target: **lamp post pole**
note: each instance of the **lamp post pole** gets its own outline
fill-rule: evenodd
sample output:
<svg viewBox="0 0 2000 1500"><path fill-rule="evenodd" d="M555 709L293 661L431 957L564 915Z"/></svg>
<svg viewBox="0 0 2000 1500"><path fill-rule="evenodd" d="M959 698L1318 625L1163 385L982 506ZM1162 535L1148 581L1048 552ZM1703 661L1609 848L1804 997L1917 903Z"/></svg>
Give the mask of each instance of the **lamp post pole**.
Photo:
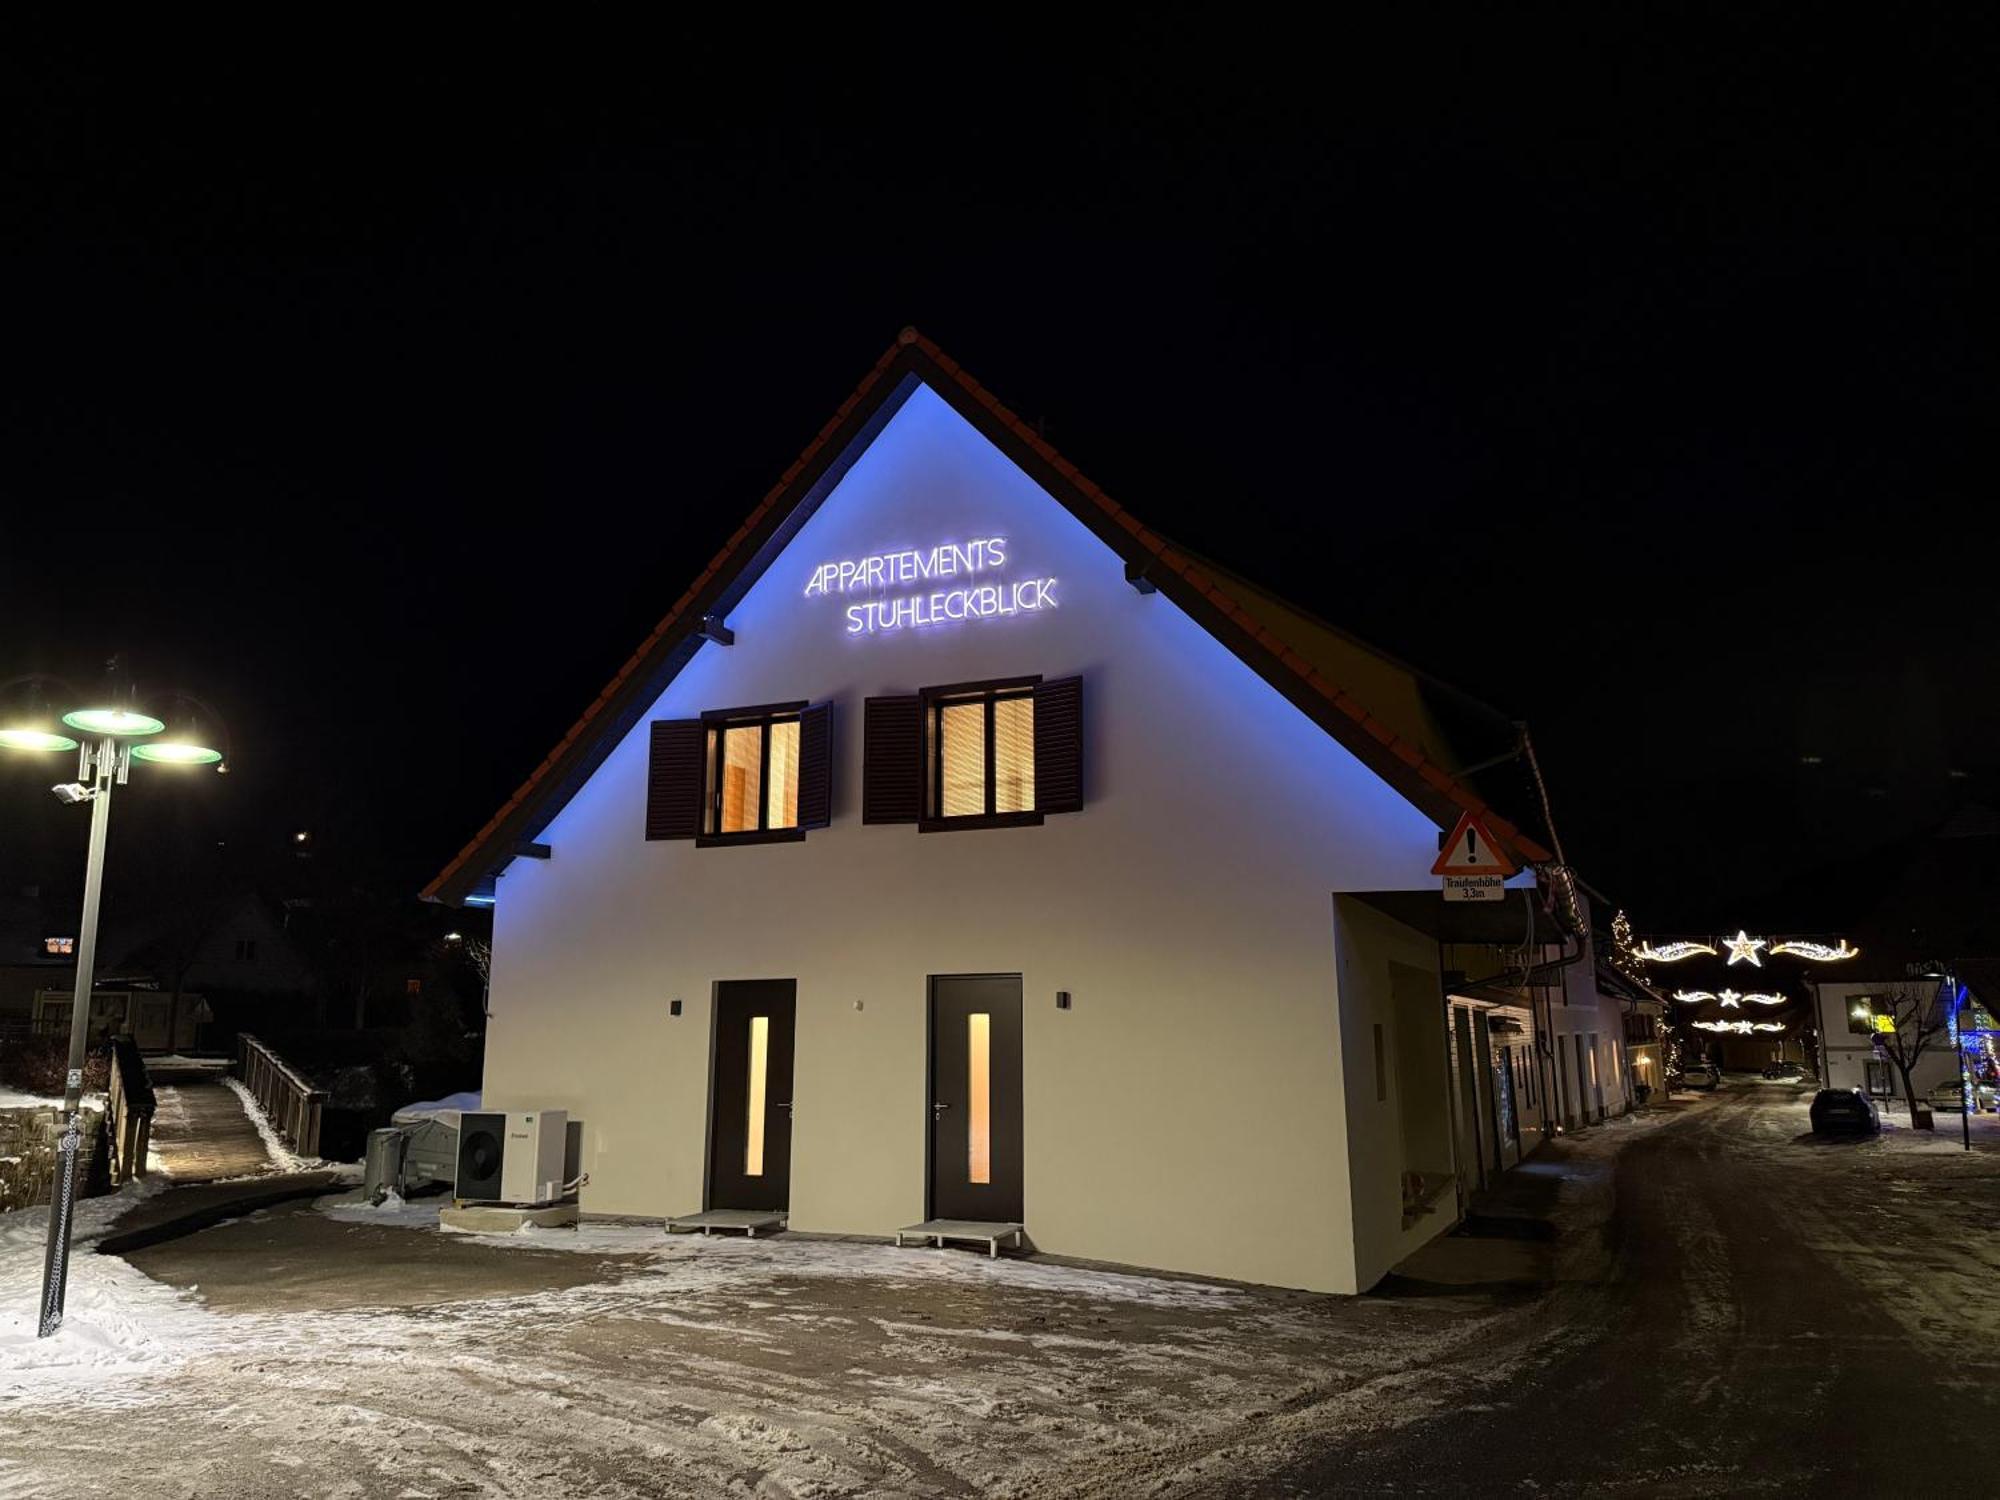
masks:
<svg viewBox="0 0 2000 1500"><path fill-rule="evenodd" d="M1969 1083L1960 1020L1961 993L1955 977L1954 966L1947 964L1944 978L1950 1019L1949 1035L1957 1061L1960 1095L1962 1135L1962 1147L1967 1152L1971 1151L1970 1120L1974 1102L1972 1089Z"/></svg>
<svg viewBox="0 0 2000 1500"><path fill-rule="evenodd" d="M94 977L94 963L112 786L126 769L125 749L107 737L84 756L93 763L92 813L72 1012L64 1105L66 1128L60 1140L51 1198L38 1336L45 1337L57 1331L63 1319L81 1133L82 1084Z"/></svg>

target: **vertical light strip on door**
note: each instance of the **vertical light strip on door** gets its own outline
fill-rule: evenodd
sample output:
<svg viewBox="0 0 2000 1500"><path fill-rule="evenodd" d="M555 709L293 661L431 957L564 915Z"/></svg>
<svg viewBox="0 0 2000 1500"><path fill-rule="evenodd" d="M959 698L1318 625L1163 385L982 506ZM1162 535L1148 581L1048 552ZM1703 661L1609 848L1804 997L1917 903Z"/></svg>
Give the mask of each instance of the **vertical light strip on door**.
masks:
<svg viewBox="0 0 2000 1500"><path fill-rule="evenodd" d="M745 1175L754 1177L763 1175L766 1087L769 1017L753 1016L750 1020L748 1093Z"/></svg>
<svg viewBox="0 0 2000 1500"><path fill-rule="evenodd" d="M986 1013L969 1014L968 1164L969 1182L988 1185L991 1181L990 1141L990 1015Z"/></svg>

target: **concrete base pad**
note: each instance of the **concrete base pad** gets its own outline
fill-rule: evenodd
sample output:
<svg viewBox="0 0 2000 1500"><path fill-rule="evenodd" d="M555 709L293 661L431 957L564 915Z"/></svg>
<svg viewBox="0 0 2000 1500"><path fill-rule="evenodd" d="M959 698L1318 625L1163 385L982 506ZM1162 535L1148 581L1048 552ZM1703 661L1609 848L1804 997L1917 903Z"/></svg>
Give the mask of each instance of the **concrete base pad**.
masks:
<svg viewBox="0 0 2000 1500"><path fill-rule="evenodd" d="M1017 1249L1022 1243L1024 1225L1016 1223L951 1220L932 1220L896 1230L896 1244L901 1248L909 1238L922 1243L927 1240L939 1247L950 1241L986 1244L990 1257L997 1258L1000 1241L1007 1240Z"/></svg>
<svg viewBox="0 0 2000 1500"><path fill-rule="evenodd" d="M689 1232L698 1230L705 1234L718 1230L741 1230L754 1239L758 1232L779 1229L785 1225L786 1217L782 1211L761 1210L714 1209L694 1214L675 1216L668 1219L666 1225L668 1232Z"/></svg>
<svg viewBox="0 0 2000 1500"><path fill-rule="evenodd" d="M522 1208L488 1204L460 1205L440 1209L440 1227L453 1230L482 1233L510 1233L529 1225L537 1227L573 1227L580 1217L578 1205L573 1202L530 1208Z"/></svg>

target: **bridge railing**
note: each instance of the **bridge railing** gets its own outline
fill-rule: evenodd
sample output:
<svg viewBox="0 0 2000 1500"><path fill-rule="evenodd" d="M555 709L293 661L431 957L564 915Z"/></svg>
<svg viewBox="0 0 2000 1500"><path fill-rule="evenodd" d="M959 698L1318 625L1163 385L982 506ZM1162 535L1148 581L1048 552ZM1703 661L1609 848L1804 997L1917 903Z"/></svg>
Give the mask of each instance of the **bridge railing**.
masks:
<svg viewBox="0 0 2000 1500"><path fill-rule="evenodd" d="M134 1039L127 1033L113 1039L107 1103L106 1124L110 1182L115 1186L145 1173L156 1101L144 1060Z"/></svg>
<svg viewBox="0 0 2000 1500"><path fill-rule="evenodd" d="M271 1122L301 1156L318 1157L322 1114L328 1095L294 1070L266 1045L247 1032L238 1035L238 1074Z"/></svg>

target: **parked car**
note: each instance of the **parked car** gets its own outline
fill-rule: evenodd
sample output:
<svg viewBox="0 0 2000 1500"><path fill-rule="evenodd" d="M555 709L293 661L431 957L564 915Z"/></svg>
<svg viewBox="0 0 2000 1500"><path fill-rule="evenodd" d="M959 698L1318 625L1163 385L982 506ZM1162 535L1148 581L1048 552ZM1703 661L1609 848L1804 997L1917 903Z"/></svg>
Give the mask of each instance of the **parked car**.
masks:
<svg viewBox="0 0 2000 1500"><path fill-rule="evenodd" d="M1944 1112L1958 1112L1962 1109L1963 1098L1958 1080L1950 1080L1933 1087L1926 1099L1933 1110ZM1973 1082L1974 1112L2000 1110L2000 1086L1984 1082Z"/></svg>
<svg viewBox="0 0 2000 1500"><path fill-rule="evenodd" d="M1721 1080L1719 1070L1710 1064L1701 1064L1685 1070L1679 1077L1675 1087L1699 1091L1713 1091L1718 1087Z"/></svg>
<svg viewBox="0 0 2000 1500"><path fill-rule="evenodd" d="M1859 1089L1821 1089L1815 1095L1810 1108L1811 1127L1816 1134L1872 1134L1880 1131L1880 1115L1875 1103Z"/></svg>
<svg viewBox="0 0 2000 1500"><path fill-rule="evenodd" d="M1762 1077L1766 1079L1799 1079L1808 1075L1802 1063L1791 1061L1773 1062L1762 1070Z"/></svg>

